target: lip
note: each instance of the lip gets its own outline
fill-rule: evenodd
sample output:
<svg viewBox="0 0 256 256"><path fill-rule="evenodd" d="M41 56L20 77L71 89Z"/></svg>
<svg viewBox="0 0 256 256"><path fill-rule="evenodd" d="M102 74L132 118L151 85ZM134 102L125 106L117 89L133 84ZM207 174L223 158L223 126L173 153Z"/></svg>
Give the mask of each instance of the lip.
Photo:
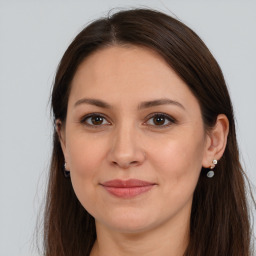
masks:
<svg viewBox="0 0 256 256"><path fill-rule="evenodd" d="M124 198L132 198L144 193L145 193L152 189L156 184L156 183L149 182L141 180L136 179L132 179L126 180L114 179L116 180L112 180L102 183L103 188L105 189L111 194L117 197Z"/></svg>

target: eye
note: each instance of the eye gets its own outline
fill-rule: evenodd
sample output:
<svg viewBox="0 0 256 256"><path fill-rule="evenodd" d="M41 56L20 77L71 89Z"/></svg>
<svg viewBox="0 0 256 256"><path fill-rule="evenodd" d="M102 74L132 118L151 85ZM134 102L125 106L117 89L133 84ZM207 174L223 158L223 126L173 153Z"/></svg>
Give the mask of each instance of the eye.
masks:
<svg viewBox="0 0 256 256"><path fill-rule="evenodd" d="M100 114L96 114L96 113L94 114L90 114L85 116L81 121L81 123L82 123L88 126L92 126L93 128L93 125L96 129L95 125L96 126L108 125L111 123L109 122L108 122L104 116Z"/></svg>
<svg viewBox="0 0 256 256"><path fill-rule="evenodd" d="M145 123L151 126L158 126L162 128L163 127L169 126L174 123L176 122L176 120L170 116L166 114L162 113L153 113L155 114L151 114L147 122Z"/></svg>

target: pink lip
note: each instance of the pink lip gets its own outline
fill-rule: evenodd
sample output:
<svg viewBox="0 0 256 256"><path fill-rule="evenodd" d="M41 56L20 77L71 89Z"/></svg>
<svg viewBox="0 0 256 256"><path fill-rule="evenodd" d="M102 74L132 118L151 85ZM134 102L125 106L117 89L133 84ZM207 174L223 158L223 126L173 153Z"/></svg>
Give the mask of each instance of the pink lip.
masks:
<svg viewBox="0 0 256 256"><path fill-rule="evenodd" d="M112 180L105 182L101 185L111 194L118 197L123 198L131 198L146 192L152 189L152 187L157 184L149 182L135 179L126 180L122 180L116 179L117 180Z"/></svg>

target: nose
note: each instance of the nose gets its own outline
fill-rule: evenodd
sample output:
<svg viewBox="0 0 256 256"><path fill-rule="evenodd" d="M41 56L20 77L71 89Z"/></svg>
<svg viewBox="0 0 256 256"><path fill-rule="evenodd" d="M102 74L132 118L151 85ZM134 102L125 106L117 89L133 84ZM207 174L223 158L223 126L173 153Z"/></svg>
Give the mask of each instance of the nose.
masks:
<svg viewBox="0 0 256 256"><path fill-rule="evenodd" d="M141 165L144 161L146 157L145 151L143 150L141 141L139 137L139 132L134 128L126 126L127 127L121 127L115 131L112 138L111 145L108 155L108 159L111 164L119 167L123 169L128 169L129 167Z"/></svg>

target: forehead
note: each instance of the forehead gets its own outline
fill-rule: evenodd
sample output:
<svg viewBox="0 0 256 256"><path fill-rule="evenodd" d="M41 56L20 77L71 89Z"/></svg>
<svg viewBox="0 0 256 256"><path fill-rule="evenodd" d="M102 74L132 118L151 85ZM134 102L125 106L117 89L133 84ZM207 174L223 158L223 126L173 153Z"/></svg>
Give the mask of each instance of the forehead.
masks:
<svg viewBox="0 0 256 256"><path fill-rule="evenodd" d="M197 100L190 91L188 87L183 81L166 62L159 54L148 48L135 46L112 46L96 51L85 59L78 68L72 82L71 87L70 101L78 100L83 97L101 98L103 100L114 103L119 103L135 101L151 100L155 98L163 98L170 97L176 100L184 102L194 101L197 105Z"/></svg>

